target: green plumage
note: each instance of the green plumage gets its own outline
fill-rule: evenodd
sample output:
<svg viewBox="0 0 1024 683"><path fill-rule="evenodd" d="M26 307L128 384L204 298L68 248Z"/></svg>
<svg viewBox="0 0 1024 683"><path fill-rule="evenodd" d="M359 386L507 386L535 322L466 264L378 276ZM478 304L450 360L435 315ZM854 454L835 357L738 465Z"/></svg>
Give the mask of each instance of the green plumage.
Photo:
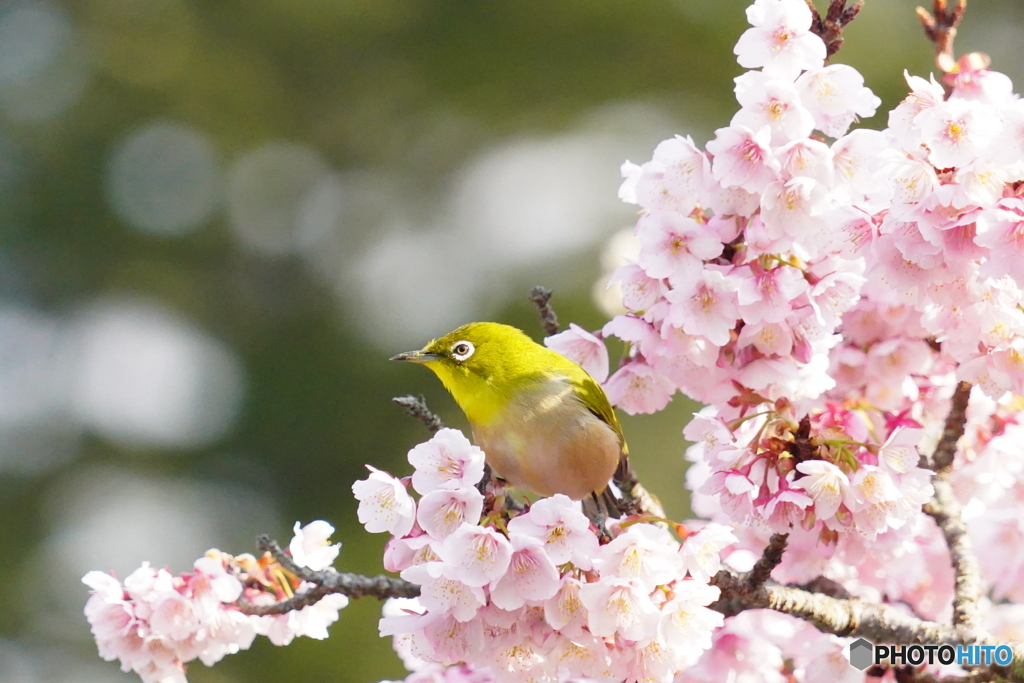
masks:
<svg viewBox="0 0 1024 683"><path fill-rule="evenodd" d="M485 322L467 324L427 344L422 350L398 355L395 359L424 363L436 373L471 422L476 443L482 447L493 470L513 484L546 495L561 492L575 499L602 492L627 453L620 424L601 386L580 365L537 343L515 327Z"/></svg>

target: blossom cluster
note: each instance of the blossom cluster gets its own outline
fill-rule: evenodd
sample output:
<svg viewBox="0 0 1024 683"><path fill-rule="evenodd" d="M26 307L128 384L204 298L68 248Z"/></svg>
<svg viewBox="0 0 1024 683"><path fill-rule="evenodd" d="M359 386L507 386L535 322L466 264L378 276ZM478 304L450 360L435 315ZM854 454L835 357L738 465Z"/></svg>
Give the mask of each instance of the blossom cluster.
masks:
<svg viewBox="0 0 1024 683"><path fill-rule="evenodd" d="M931 472L918 464L937 442L958 381L974 383L969 442L952 475L975 533L1014 560L988 564L998 595L1019 600L1024 528L1017 522L1024 492L1009 484L1021 470L1014 437L1024 368L1024 107L1006 76L990 70L987 57L971 53L952 65L941 81L906 75L911 94L889 113L886 130L848 130L856 118L874 115L879 103L850 66L824 64L824 43L810 31L811 14L799 0L756 0L747 13L751 26L734 48L740 65L751 70L736 78L737 114L703 149L679 135L658 145L650 162L623 165L622 199L640 205L636 257L615 272L625 310L594 334L573 327L547 343L582 364L603 383L614 404L630 413L660 411L677 389L708 405L686 428L694 511L715 521L743 525L735 557L757 552L772 531L789 533L789 550L774 575L781 580L806 581L825 574L865 597L903 600L930 617L948 609L952 583L944 541L920 507L932 495ZM609 378L604 340L613 335L628 344L624 363Z"/></svg>
<svg viewBox="0 0 1024 683"><path fill-rule="evenodd" d="M680 135L659 144L649 162L625 165L621 198L642 208L634 233L640 244L637 258L615 272L627 313L611 320L596 337L615 336L630 344L630 357L604 385L614 403L629 413L659 411L677 390L728 413L745 392L807 404L836 386L830 352L846 334L845 314L860 301L861 314L882 316L898 308L913 336L881 345L865 358L868 374L883 384L871 392L885 410L901 397L900 389L871 367L897 355L907 370L922 372L932 358L927 343L941 347L942 362L993 397L1024 390L1024 216L1024 105L1005 76L988 69L987 59L975 54L962 58L944 84L907 75L911 94L889 114L889 127L882 131L848 129L859 117L873 116L880 102L850 65L824 65L825 43L810 31L811 15L806 3L796 0L757 0L746 12L752 25L735 48L740 65L752 69L735 79L739 112L703 149ZM579 331L553 343L580 357ZM858 368L855 343L840 361ZM591 366L601 375L596 351L590 350Z"/></svg>
<svg viewBox="0 0 1024 683"><path fill-rule="evenodd" d="M687 536L681 544L663 527L633 519L613 526L611 540L601 545L597 530L575 502L562 494L539 500L522 509L508 509L502 502L503 494L485 486L486 495L477 488L483 474L484 454L456 430L442 429L429 441L410 450L409 459L416 471L405 481L371 468L370 477L352 485L360 504L358 515L368 530L393 533L385 554L385 567L423 588L419 599L394 602L381 621L381 635L395 635L395 646L411 669L432 664L469 666L468 671L489 671L498 681L554 681L577 677L603 681L669 681L710 646L711 631L722 624L722 615L707 608L720 594L708 581L719 568L719 551L736 540L729 527L713 524ZM409 484L420 497L417 502L408 491Z"/></svg>
<svg viewBox="0 0 1024 683"><path fill-rule="evenodd" d="M145 563L126 577L123 583L110 574L92 570L82 579L93 591L84 609L103 660L120 660L123 670L137 672L145 683L185 683L186 663L198 659L208 667L226 656L249 648L257 635L263 635L276 645L287 645L297 636L326 639L328 626L338 619L338 611L348 604L345 595L328 595L315 604L280 615L258 616L244 614L235 603L243 596L254 605L270 604L309 587L267 556L258 559L250 555L232 556L214 549L195 561L192 572L175 576L165 569L156 569ZM295 564L319 571L330 565L339 552L339 546L326 543L334 528L321 520L305 526L295 525L295 536L288 548Z"/></svg>
<svg viewBox="0 0 1024 683"><path fill-rule="evenodd" d="M766 412L742 421L734 427L715 415L715 408L704 408L686 427L683 434L694 443L686 455L695 462L688 471L688 483L697 494L715 498L710 504L697 497L693 507L699 512L724 511L735 523L763 525L780 534L796 528L815 532L823 546L835 545L841 535L854 532L872 542L878 534L905 526L932 495L931 471L918 466L920 455L916 447L923 432L912 421L831 405L799 424L784 414Z"/></svg>

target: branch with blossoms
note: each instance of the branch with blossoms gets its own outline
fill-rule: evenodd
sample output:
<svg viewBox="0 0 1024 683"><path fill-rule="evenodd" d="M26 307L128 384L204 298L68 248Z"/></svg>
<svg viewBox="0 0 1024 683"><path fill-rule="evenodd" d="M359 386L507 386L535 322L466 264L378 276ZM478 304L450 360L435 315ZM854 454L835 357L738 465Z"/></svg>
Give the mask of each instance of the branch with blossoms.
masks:
<svg viewBox="0 0 1024 683"><path fill-rule="evenodd" d="M885 131L850 128L881 105L852 66L825 63L860 5L835 0L823 17L801 0L754 0L734 53L746 72L735 80L738 112L703 148L681 135L661 143L643 165L625 163L620 198L639 206L636 257L615 272L623 311L595 332L571 324L559 333L548 291L535 292L549 347L577 361L603 387L613 405L629 414L659 412L678 391L706 405L684 428L691 508L702 518L677 524L624 510L621 519L591 520L565 495L519 502L486 469L484 454L458 430L446 429L420 398L397 401L433 434L407 453L411 474L398 477L374 468L353 486L360 521L370 533L389 533L382 566L394 576L366 577L331 569L338 550L326 521L297 527L287 550L261 537L261 558L211 551L184 575L143 566L123 581L95 571L84 578L93 591L85 610L102 655L150 681L184 680L185 665L196 658L207 664L249 646L258 633L281 645L298 636L323 637L350 596L386 597L379 629L412 672L408 681L722 681L939 681L1024 680L1024 549L1024 105L1009 81L976 52L953 63L951 41L964 6L936 2L931 36L939 49L942 80L907 75L909 95L889 113ZM845 655L854 636L882 644L1009 646L1009 665L881 662L860 674ZM625 470L615 478L628 502L645 489ZM608 337L623 340L627 352L609 377Z"/></svg>

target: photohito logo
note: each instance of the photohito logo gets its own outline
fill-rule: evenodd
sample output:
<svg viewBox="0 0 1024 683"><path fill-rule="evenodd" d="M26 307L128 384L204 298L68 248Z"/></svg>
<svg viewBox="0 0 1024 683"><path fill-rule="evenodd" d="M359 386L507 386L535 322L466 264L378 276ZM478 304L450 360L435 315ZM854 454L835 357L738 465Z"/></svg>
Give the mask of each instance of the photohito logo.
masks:
<svg viewBox="0 0 1024 683"><path fill-rule="evenodd" d="M994 664L1004 666L1010 663L1013 655L1010 647L1006 645L951 645L947 644L873 645L867 640L861 638L849 644L849 660L852 666L861 671L873 665L886 664L892 666L931 664L953 664L974 666Z"/></svg>

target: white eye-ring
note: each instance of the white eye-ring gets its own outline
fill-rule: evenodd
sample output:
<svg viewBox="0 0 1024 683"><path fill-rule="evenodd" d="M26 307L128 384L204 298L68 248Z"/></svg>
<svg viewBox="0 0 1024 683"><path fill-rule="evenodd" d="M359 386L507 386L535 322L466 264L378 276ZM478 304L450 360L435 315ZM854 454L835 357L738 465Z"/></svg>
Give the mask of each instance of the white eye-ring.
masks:
<svg viewBox="0 0 1024 683"><path fill-rule="evenodd" d="M458 361L464 361L473 355L475 351L475 347L471 342L463 340L455 343L451 348L452 356Z"/></svg>

